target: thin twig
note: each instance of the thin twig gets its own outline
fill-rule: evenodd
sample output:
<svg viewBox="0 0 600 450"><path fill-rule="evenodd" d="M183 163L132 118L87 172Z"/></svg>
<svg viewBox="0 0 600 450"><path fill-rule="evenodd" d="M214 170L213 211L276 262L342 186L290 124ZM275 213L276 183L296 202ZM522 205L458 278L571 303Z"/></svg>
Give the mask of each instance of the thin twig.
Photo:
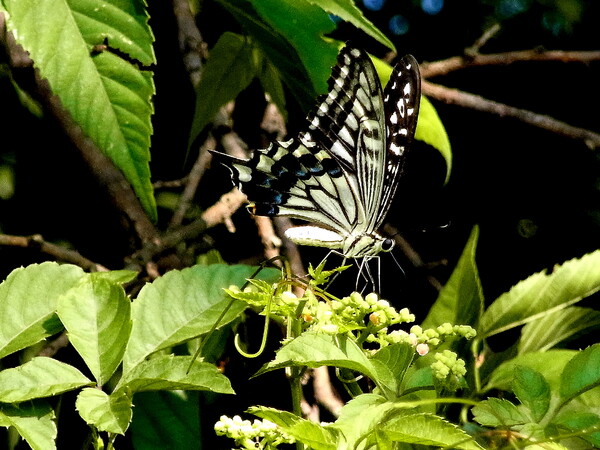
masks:
<svg viewBox="0 0 600 450"><path fill-rule="evenodd" d="M208 151L209 148L215 149L216 145L216 141L211 135L200 148L198 157L195 162L187 178L187 182L176 209L171 219L169 226L171 229L181 225L182 221L193 202L200 181L211 159L211 155Z"/></svg>
<svg viewBox="0 0 600 450"><path fill-rule="evenodd" d="M434 77L446 75L451 72L471 67L496 65L508 65L517 62L548 61L588 63L600 60L600 51L547 51L535 49L528 50L490 54L476 54L468 57L460 56L452 57L444 60L420 64L420 68L422 77L429 79Z"/></svg>
<svg viewBox="0 0 600 450"><path fill-rule="evenodd" d="M472 56L478 54L480 50L493 36L499 32L501 28L499 24L495 22L492 26L485 30L483 34L478 38L472 46L465 49L465 54L468 56Z"/></svg>
<svg viewBox="0 0 600 450"><path fill-rule="evenodd" d="M30 236L19 236L0 234L0 245L35 249L41 252L52 256L57 260L74 264L87 271L93 272L104 271L108 271L107 268L84 257L76 251L59 246L45 241L42 236L38 234Z"/></svg>
<svg viewBox="0 0 600 450"><path fill-rule="evenodd" d="M591 149L600 147L600 134L581 128L572 126L546 115L539 114L531 111L514 107L487 99L477 95L431 83L423 80L422 85L422 92L427 96L444 102L474 109L480 111L494 114L503 117L513 117L523 122L555 133L570 138L583 140Z"/></svg>

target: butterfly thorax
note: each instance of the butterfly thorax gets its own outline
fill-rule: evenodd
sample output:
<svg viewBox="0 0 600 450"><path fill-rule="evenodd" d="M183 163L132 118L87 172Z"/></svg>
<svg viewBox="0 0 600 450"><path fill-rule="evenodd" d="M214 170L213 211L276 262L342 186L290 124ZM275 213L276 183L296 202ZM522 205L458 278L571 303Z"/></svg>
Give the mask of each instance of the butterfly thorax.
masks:
<svg viewBox="0 0 600 450"><path fill-rule="evenodd" d="M387 252L391 251L394 246L394 242L392 239L381 236L378 232L373 232L369 234L361 234L357 235L351 234L344 239L341 251L344 256L348 258L354 258L373 257L383 251Z"/></svg>

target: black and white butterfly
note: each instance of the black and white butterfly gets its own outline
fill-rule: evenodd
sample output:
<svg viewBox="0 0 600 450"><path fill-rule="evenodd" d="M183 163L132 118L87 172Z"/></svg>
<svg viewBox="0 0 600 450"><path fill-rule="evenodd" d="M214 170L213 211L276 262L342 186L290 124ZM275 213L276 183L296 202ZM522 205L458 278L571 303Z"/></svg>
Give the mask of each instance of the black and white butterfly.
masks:
<svg viewBox="0 0 600 450"><path fill-rule="evenodd" d="M329 92L319 98L319 107L307 117L307 128L294 139L283 142L274 142L268 148L256 150L251 160L243 160L220 154L221 161L231 170L233 180L250 200L249 210L255 215L268 216L285 216L304 220L311 223L290 228L285 233L288 238L299 244L330 248L342 253L345 258L372 258L382 251L391 251L395 241L380 234L379 230L391 205L401 175L406 154L415 133L420 99L420 75L417 61L410 55L403 57L393 70L390 80L383 91L371 59L363 50L345 47L340 53L329 80Z"/></svg>

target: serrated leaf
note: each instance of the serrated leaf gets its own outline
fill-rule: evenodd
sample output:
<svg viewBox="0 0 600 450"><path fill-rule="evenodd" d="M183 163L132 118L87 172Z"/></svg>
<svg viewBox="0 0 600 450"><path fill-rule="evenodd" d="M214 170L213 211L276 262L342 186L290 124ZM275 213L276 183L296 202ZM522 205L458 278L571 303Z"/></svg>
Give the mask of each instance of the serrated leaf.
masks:
<svg viewBox="0 0 600 450"><path fill-rule="evenodd" d="M594 329L600 327L600 312L594 310L590 308L583 308L573 306L562 310L551 312L536 320L525 325L522 330L518 346L518 350L519 354L537 351L547 351L561 342L565 341L583 331Z"/></svg>
<svg viewBox="0 0 600 450"><path fill-rule="evenodd" d="M547 412L550 405L550 389L548 384L541 373L525 366L516 366L513 387L513 391L522 404L528 408L531 413L532 417L535 422L539 422Z"/></svg>
<svg viewBox="0 0 600 450"><path fill-rule="evenodd" d="M126 373L142 362L149 355L159 350L170 347L208 332L231 300L222 289L231 285L241 286L255 271L251 266L230 266L219 264L209 266L196 266L179 271L173 270L143 287L132 306L132 327L130 339L124 357L124 372ZM234 301L225 316L220 320L219 328L235 319L246 307L246 303ZM275 280L280 274L275 270L264 270L259 274L260 278Z"/></svg>
<svg viewBox="0 0 600 450"><path fill-rule="evenodd" d="M318 36L314 37L315 41L310 40L303 49L310 49L316 58L319 54L321 60L318 66L312 68L313 75L309 76L308 69L299 55L299 51L277 28L272 26L259 15L249 0L217 0L221 5L238 21L262 50L272 64L276 67L282 78L302 108L306 113L313 106L317 90L312 86L316 85L320 86L319 92L326 92L326 80L330 73L330 67L334 64L337 53L337 45L333 43L327 44ZM287 20L297 21L300 17L288 14ZM288 32L294 33L296 31L291 28ZM324 50L318 47L325 45Z"/></svg>
<svg viewBox="0 0 600 450"><path fill-rule="evenodd" d="M506 399L494 398L490 398L481 402L471 410L475 421L485 426L496 427L510 427L516 425L520 425L529 422L529 420L516 405Z"/></svg>
<svg viewBox="0 0 600 450"><path fill-rule="evenodd" d="M336 429L315 423L297 416L289 412L266 407L251 407L247 411L263 419L269 420L277 425L287 433L295 438L299 442L303 443L311 449L320 450L334 450L340 447L335 444L339 437L339 433Z"/></svg>
<svg viewBox="0 0 600 450"><path fill-rule="evenodd" d="M193 392L179 391L140 392L134 396L134 415L130 430L134 447L140 449L185 449L201 442L199 407L198 394Z"/></svg>
<svg viewBox="0 0 600 450"><path fill-rule="evenodd" d="M397 415L386 420L380 424L379 431L385 433L389 439L395 442L446 447L447 448L471 450L483 448L469 435L457 426L435 415L424 413L418 414L405 414Z"/></svg>
<svg viewBox="0 0 600 450"><path fill-rule="evenodd" d="M5 0L4 4L9 14L8 27L14 34L18 43L30 54L41 76L48 80L53 92L60 98L61 102L84 132L119 168L133 187L147 213L152 219L156 219L156 208L149 172L149 146L152 129L150 119L153 109L150 101L154 91L151 72L143 70L112 52L110 48L115 48L146 65L156 62L151 46L153 37L147 23L148 18L144 2L140 0L125 2L118 0L58 0L50 2L40 2L36 0ZM93 46L106 44L109 48L99 52L92 51Z"/></svg>
<svg viewBox="0 0 600 450"><path fill-rule="evenodd" d="M573 259L554 269L552 273L548 274L544 271L535 274L520 282L493 302L483 315L477 330L479 338L485 338L501 332L532 321L543 315L569 306L592 294L600 289L600 250L586 255L579 259Z"/></svg>
<svg viewBox="0 0 600 450"><path fill-rule="evenodd" d="M383 388L387 387L385 382L380 385L378 375L382 369L380 363L373 364L366 356L361 348L351 339L344 335L331 335L323 333L310 331L302 334L282 347L277 352L275 359L262 367L256 375L281 368L288 367L308 367L313 368L321 366L331 366L353 370L366 375ZM392 377L388 368L387 380Z"/></svg>
<svg viewBox="0 0 600 450"><path fill-rule="evenodd" d="M324 10L304 0L251 0L252 6L264 21L291 43L309 74L316 91L323 92L327 88L325 83L331 72L331 66L337 55L337 51L331 42L327 42L323 37L336 29L335 24ZM329 59L323 55L332 55L333 61Z"/></svg>
<svg viewBox="0 0 600 450"><path fill-rule="evenodd" d="M159 390L204 390L226 394L234 394L229 380L212 364L197 361L190 367L190 357L166 355L152 358L141 363L121 379L116 390L126 389L135 392L139 392Z"/></svg>
<svg viewBox="0 0 600 450"><path fill-rule="evenodd" d="M376 366L378 380L380 384L385 384L388 390L400 395L400 387L408 369L415 356L415 350L412 345L405 343L396 343L382 348L370 359L374 365L376 360L387 370L383 371Z"/></svg>
<svg viewBox="0 0 600 450"><path fill-rule="evenodd" d="M105 279L114 283L125 284L132 281L137 277L138 273L134 271L128 270L111 270L113 271L101 272L96 272L89 274L93 278L100 278Z"/></svg>
<svg viewBox="0 0 600 450"><path fill-rule="evenodd" d="M388 39L386 35L364 16L363 12L357 7L353 1L349 0L307 0L326 11L337 16L350 23L390 49L395 50L394 44Z"/></svg>
<svg viewBox="0 0 600 450"><path fill-rule="evenodd" d="M459 260L448 281L441 291L436 301L429 311L428 315L421 326L425 328L432 328L445 323L474 325L483 309L484 301L482 289L475 258L479 234L479 227L475 226L472 231Z"/></svg>
<svg viewBox="0 0 600 450"><path fill-rule="evenodd" d="M67 330L70 342L81 356L92 373L99 385L104 385L113 374L121 362L125 349L131 328L131 321L130 316L131 304L124 291L120 285L101 277L90 275L77 286L68 291L59 301L57 312L59 317Z"/></svg>
<svg viewBox="0 0 600 450"><path fill-rule="evenodd" d="M115 392L109 395L99 389L86 388L80 392L77 398L75 406L80 415L88 425L92 425L100 431L105 431L123 435L127 429L131 420L132 414L132 405L131 400L126 394Z"/></svg>
<svg viewBox="0 0 600 450"><path fill-rule="evenodd" d="M24 440L29 444L30 448L38 450L53 450L57 448L55 442L57 435L56 419L54 411L48 403L44 401L35 401L33 402L21 403L18 407L11 405L0 405L0 423L3 426L13 426Z"/></svg>
<svg viewBox="0 0 600 450"><path fill-rule="evenodd" d="M497 389L511 391L515 367L518 365L528 367L537 371L542 374L548 383L552 391L558 390L563 370L566 365L577 353L576 351L566 350L552 350L542 353L530 353L518 356L498 366L491 375L489 380L484 390Z"/></svg>
<svg viewBox="0 0 600 450"><path fill-rule="evenodd" d="M600 447L600 430L600 417L599 415L587 412L573 411L561 415L560 419L556 420L554 423L559 424L568 428L573 432L588 432L580 436L584 439L596 448Z"/></svg>
<svg viewBox="0 0 600 450"><path fill-rule="evenodd" d="M595 344L582 351L577 353L566 365L562 374L561 381L560 393L563 400L567 400L579 395L584 392L600 385L600 344Z"/></svg>
<svg viewBox="0 0 600 450"><path fill-rule="evenodd" d="M211 122L221 106L236 98L241 91L248 87L257 74L257 71L252 58L253 48L248 39L238 34L226 31L219 39L211 51L209 59L203 68L202 78L196 89L196 103L190 138L190 144L202 131L207 124Z"/></svg>
<svg viewBox="0 0 600 450"><path fill-rule="evenodd" d="M76 389L93 383L78 370L72 366L47 357L36 357L21 366L0 371L0 402L9 403L21 402L38 398L51 396Z"/></svg>
<svg viewBox="0 0 600 450"><path fill-rule="evenodd" d="M14 270L0 286L0 358L34 344L51 335L61 330L62 326L55 314L56 306L58 298L76 284L86 274L79 267L67 264L61 265L51 262L41 263Z"/></svg>

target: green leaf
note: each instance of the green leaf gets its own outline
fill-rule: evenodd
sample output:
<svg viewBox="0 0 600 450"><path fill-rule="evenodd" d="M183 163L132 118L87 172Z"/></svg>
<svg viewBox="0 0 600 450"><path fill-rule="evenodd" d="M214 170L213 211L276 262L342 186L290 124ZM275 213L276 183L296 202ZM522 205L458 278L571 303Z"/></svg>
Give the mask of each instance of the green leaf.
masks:
<svg viewBox="0 0 600 450"><path fill-rule="evenodd" d="M134 271L128 270L112 270L114 271L100 272L95 272L90 274L91 277L96 278L100 278L105 279L114 283L120 284L124 284L128 283L132 281L137 277L138 273Z"/></svg>
<svg viewBox="0 0 600 450"><path fill-rule="evenodd" d="M299 54L299 50L285 37L284 32L294 33L296 29L287 29L281 24L282 31L272 26L259 15L251 2L247 0L217 0L221 5L238 21L262 50L269 60L277 69L292 94L306 113L314 104L314 99L317 92L326 92L326 81L330 73L330 68L335 62L338 50L335 42L326 42L317 34L304 47L305 53L309 48L315 58L319 60L318 66L312 68L310 77L307 67ZM301 22L300 18L289 12L286 19ZM275 8L276 16L280 16L279 8ZM310 28L312 19L308 24L306 29ZM303 2L304 6L311 6ZM286 8L282 3L281 8ZM316 90L314 86L320 86Z"/></svg>
<svg viewBox="0 0 600 450"><path fill-rule="evenodd" d="M34 344L51 335L60 331L62 326L55 314L56 306L58 297L66 292L78 282L85 274L79 267L71 265L60 265L50 262L36 264L14 270L0 286L0 358Z"/></svg>
<svg viewBox="0 0 600 450"><path fill-rule="evenodd" d="M431 308L427 317L422 324L422 328L432 328L445 323L475 325L484 307L484 301L482 289L475 258L479 234L479 227L475 226L472 231L459 260L448 281L440 293L437 300Z"/></svg>
<svg viewBox="0 0 600 450"><path fill-rule="evenodd" d="M321 366L331 366L353 370L361 373L369 377L380 387L387 390L388 384L393 384L393 376L389 369L385 368L379 361L373 362L367 358L362 349L351 339L344 335L331 335L323 333L310 331L302 334L282 347L277 352L275 359L262 367L255 376L273 370L286 367L305 367L315 368ZM381 376L384 369L386 374ZM394 393L388 393L394 397Z"/></svg>
<svg viewBox="0 0 600 450"><path fill-rule="evenodd" d="M124 389L134 392L161 390L206 390L219 393L230 394L234 393L229 380L212 364L196 361L187 372L190 367L190 357L165 355L152 358L141 363L121 379L115 391Z"/></svg>
<svg viewBox="0 0 600 450"><path fill-rule="evenodd" d="M388 390L398 395L401 393L400 388L402 382L410 365L414 358L415 354L415 350L413 346L407 343L396 343L382 348L371 358L371 362L375 365L377 372L376 376L380 383L386 386ZM377 360L385 369L385 371L381 370L375 363ZM390 374L389 379L387 374Z"/></svg>
<svg viewBox="0 0 600 450"><path fill-rule="evenodd" d="M209 59L203 69L202 78L196 89L196 104L191 133L190 144L214 118L220 107L224 105L231 100L235 99L239 93L248 87L257 74L257 70L252 59L253 47L247 38L231 32L225 32L219 39L211 51Z"/></svg>
<svg viewBox="0 0 600 450"><path fill-rule="evenodd" d="M77 398L75 406L77 410L86 423L95 427L100 431L105 431L123 435L127 429L131 420L132 414L132 406L131 399L126 395L122 393L113 393L109 395L104 392L97 389L87 388L80 392Z"/></svg>
<svg viewBox="0 0 600 450"><path fill-rule="evenodd" d="M497 427L510 427L516 425L521 425L529 422L529 420L518 407L506 399L494 398L490 398L481 402L471 410L474 416L474 420L484 426Z"/></svg>
<svg viewBox="0 0 600 450"><path fill-rule="evenodd" d="M0 402L9 403L21 402L38 398L51 396L76 389L93 383L78 370L72 366L47 357L36 357L21 366L0 371Z"/></svg>
<svg viewBox="0 0 600 450"><path fill-rule="evenodd" d="M326 88L325 82L330 75L333 62L327 58L322 57L329 54L334 60L337 55L337 50L332 44L324 39L325 35L335 30L335 24L324 10L305 0L251 0L252 5L256 11L269 26L291 43L309 74L316 92L324 92Z"/></svg>
<svg viewBox="0 0 600 450"><path fill-rule="evenodd" d="M104 385L113 374L122 360L131 328L130 312L131 304L121 286L105 278L91 275L87 277L75 287L70 290L59 300L57 312L59 317L67 330L70 342L81 356L92 373L99 385Z"/></svg>
<svg viewBox="0 0 600 450"><path fill-rule="evenodd" d="M48 403L44 401L37 401L33 402L22 403L17 406L9 405L0 405L0 423L3 426L13 426L19 434L29 444L30 448L38 450L52 450L57 448L55 442L57 435L56 417L54 411Z"/></svg>
<svg viewBox="0 0 600 450"><path fill-rule="evenodd" d="M600 289L600 251L587 254L579 259L573 259L554 269L552 273L548 274L544 271L535 274L520 282L493 302L483 315L477 330L479 339L491 336L534 320L546 314L566 307L592 294Z"/></svg>
<svg viewBox="0 0 600 450"><path fill-rule="evenodd" d="M364 16L363 12L357 7L353 1L349 0L309 0L307 1L318 6L324 10L339 17L353 25L378 41L378 42L392 50L396 50L394 44L388 39L386 35Z"/></svg>
<svg viewBox="0 0 600 450"><path fill-rule="evenodd" d="M254 274L255 268L248 266L231 266L216 264L209 266L196 266L179 271L173 270L143 287L132 306L132 327L130 339L124 355L124 373L130 371L152 353L170 347L208 332L231 301L222 289L231 285L241 286L246 278ZM246 307L244 302L234 301L225 315L219 322L220 328L239 316ZM264 279L274 280L280 275L278 270L264 270L258 275Z"/></svg>
<svg viewBox="0 0 600 450"><path fill-rule="evenodd" d="M257 416L263 419L269 420L277 425L287 433L292 436L298 441L306 445L308 448L316 450L334 450L341 447L334 445L339 438L339 434L337 430L333 428L315 423L297 416L289 412L277 410L272 408L262 407L249 407L248 412Z"/></svg>
<svg viewBox="0 0 600 450"><path fill-rule="evenodd" d="M554 423L564 426L573 432L583 432L587 434L580 436L596 448L600 448L600 417L599 415L587 412L571 412L561 415L560 419L555 421Z"/></svg>
<svg viewBox="0 0 600 450"><path fill-rule="evenodd" d="M457 426L435 415L424 413L418 414L399 414L387 419L380 424L378 428L392 441L397 442L416 444L467 450L483 448L470 436Z"/></svg>
<svg viewBox="0 0 600 450"><path fill-rule="evenodd" d="M548 384L542 374L530 368L523 366L516 366L514 380L513 391L522 404L528 408L531 413L532 417L535 422L540 422L548 410L550 403L550 389Z"/></svg>
<svg viewBox="0 0 600 450"><path fill-rule="evenodd" d="M578 353L567 363L562 374L560 392L563 400L568 400L573 398L588 390L600 385L600 344L595 344Z"/></svg>
<svg viewBox="0 0 600 450"><path fill-rule="evenodd" d="M193 392L179 391L159 391L139 393L134 396L135 407L131 431L134 448L141 449L184 449L192 447L200 448L201 439L198 394Z"/></svg>
<svg viewBox="0 0 600 450"><path fill-rule="evenodd" d="M565 341L579 333L588 330L600 327L600 312L591 309L572 306L567 308L549 313L540 318L525 325L522 330L518 346L518 350L519 354L538 351L547 351L561 342Z"/></svg>
<svg viewBox="0 0 600 450"><path fill-rule="evenodd" d="M119 168L133 187L147 213L156 220L156 208L149 172L149 148L152 129L150 119L152 112L151 98L154 93L151 71L143 70L109 50L98 52L92 51L93 46L107 44L109 48L117 49L146 66L155 62L152 46L153 37L147 22L148 18L143 0L105 0L99 4L96 0L58 0L50 2L40 2L36 0L5 0L4 4L9 14L8 27L14 34L18 42L30 55L41 76L47 79L53 91L81 129Z"/></svg>
<svg viewBox="0 0 600 450"><path fill-rule="evenodd" d="M491 389L499 389L507 391L511 391L516 366L524 366L532 369L542 374L549 385L551 390L558 390L561 380L563 370L566 365L577 353L576 351L566 350L552 350L542 353L530 353L521 355L503 363L494 370L485 388L485 392Z"/></svg>

